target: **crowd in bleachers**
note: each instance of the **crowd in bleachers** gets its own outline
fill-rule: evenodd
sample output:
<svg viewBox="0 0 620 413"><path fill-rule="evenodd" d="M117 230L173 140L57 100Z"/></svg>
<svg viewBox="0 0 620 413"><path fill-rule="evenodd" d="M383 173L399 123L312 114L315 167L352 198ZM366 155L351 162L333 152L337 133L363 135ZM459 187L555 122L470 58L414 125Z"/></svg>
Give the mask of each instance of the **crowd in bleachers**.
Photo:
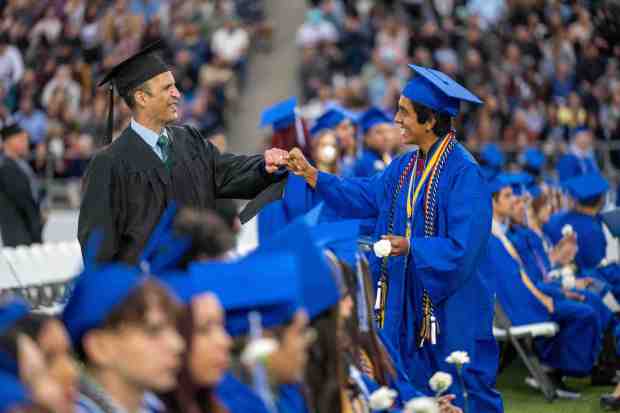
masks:
<svg viewBox="0 0 620 413"><path fill-rule="evenodd" d="M122 0L21 1L21 0L0 1L0 118L5 122L14 118L30 137L32 167L38 175L59 178L81 177L96 145L106 132L107 89L96 87L103 73L147 44L159 39L165 41L167 61L175 66L178 85L184 96L183 121L195 125L208 136L226 127L227 115L239 97L246 69L249 48L255 43L264 48L269 46L270 27L265 14L263 1L223 0L212 1ZM117 134L130 120L127 108L118 104L114 127Z"/></svg>
<svg viewBox="0 0 620 413"><path fill-rule="evenodd" d="M616 142L620 137L620 90L618 48L613 40L600 35L595 26L601 12L601 1L508 1L500 0L478 1L351 1L316 0L309 3L306 19L296 35L302 59L299 74L306 114L312 119L322 112L322 108L334 102L356 112L375 105L391 115L395 113L400 90L411 75L407 63L435 67L459 81L486 102L481 109L471 106L463 110L457 125L459 138L477 153L485 143L498 143L508 152L510 162L517 162L519 153L527 147L539 147L547 156L547 166L552 168L555 160L568 149L575 128L588 128L596 142ZM616 169L620 166L619 151L612 151L611 164ZM597 153L602 161L606 153Z"/></svg>

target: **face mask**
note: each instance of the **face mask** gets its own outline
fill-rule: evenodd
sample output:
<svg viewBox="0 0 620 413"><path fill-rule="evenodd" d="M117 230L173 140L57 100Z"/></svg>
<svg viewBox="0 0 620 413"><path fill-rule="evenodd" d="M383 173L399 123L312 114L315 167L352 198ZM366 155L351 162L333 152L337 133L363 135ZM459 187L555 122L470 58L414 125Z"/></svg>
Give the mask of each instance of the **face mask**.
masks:
<svg viewBox="0 0 620 413"><path fill-rule="evenodd" d="M321 162L330 163L334 162L336 160L337 154L337 150L334 146L330 145L326 145L319 149L319 157Z"/></svg>

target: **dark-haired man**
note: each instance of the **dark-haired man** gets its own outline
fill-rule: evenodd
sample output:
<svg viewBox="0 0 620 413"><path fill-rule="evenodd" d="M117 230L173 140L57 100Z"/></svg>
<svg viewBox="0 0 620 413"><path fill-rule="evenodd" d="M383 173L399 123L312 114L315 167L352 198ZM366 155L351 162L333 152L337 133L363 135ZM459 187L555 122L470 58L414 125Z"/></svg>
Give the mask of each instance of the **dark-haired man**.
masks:
<svg viewBox="0 0 620 413"><path fill-rule="evenodd" d="M385 171L367 179L343 179L315 170L297 149L289 152L289 169L304 178L340 216L378 219L373 236L389 240L391 248L390 257L370 257L373 274L378 283L376 313L376 319L385 336L398 351L416 387L424 390L431 375L438 370L454 372L454 368L446 364L446 358L452 351L461 350L469 353L472 362L466 367L465 382L470 395L468 410L479 412L502 412L501 398L494 388L499 351L492 334L493 302L492 291L482 278L479 268L490 233L492 212L490 199L479 167L469 152L456 140L451 126L452 118L458 114L460 102L482 103L479 99L440 71L410 65L419 74L407 84L402 93L395 121L400 128L403 143L415 144L420 148L394 159ZM455 403L462 407L465 401L459 397ZM460 395L462 390L453 388L455 394Z"/></svg>
<svg viewBox="0 0 620 413"><path fill-rule="evenodd" d="M279 166L286 164L287 152L279 149L268 149L263 155L245 156L222 154L195 129L189 126L171 126L178 118L178 105L181 97L170 69L155 53L159 46L155 44L124 61L111 70L100 84L111 83L132 111L131 123L112 144L110 123L106 139L109 146L98 153L91 162L84 181L84 194L79 218L78 237L83 248L93 230L102 228L105 238L97 256L100 261L122 261L134 263L169 202L176 201L180 206L213 209L217 198L252 198L282 175L275 174Z"/></svg>

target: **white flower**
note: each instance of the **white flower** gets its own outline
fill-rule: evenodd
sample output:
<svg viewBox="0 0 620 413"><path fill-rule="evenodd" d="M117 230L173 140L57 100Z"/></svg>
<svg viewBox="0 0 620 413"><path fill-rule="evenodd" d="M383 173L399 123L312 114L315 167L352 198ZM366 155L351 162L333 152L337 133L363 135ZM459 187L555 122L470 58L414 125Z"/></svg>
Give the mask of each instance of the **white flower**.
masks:
<svg viewBox="0 0 620 413"><path fill-rule="evenodd" d="M430 397L419 397L413 399L406 403L404 411L406 413L439 413L439 407L435 399Z"/></svg>
<svg viewBox="0 0 620 413"><path fill-rule="evenodd" d="M446 362L452 364L462 365L465 364L470 363L470 359L467 352L461 351L454 351L446 358Z"/></svg>
<svg viewBox="0 0 620 413"><path fill-rule="evenodd" d="M600 267L604 267L608 265L609 265L609 260L607 258L603 258L600 262L598 266Z"/></svg>
<svg viewBox="0 0 620 413"><path fill-rule="evenodd" d="M570 289L568 290L575 288L576 284L576 279L574 275L567 275L562 277L562 288L565 289Z"/></svg>
<svg viewBox="0 0 620 413"><path fill-rule="evenodd" d="M241 355L241 362L247 366L251 366L259 362L264 362L268 356L278 349L279 344L278 341L272 338L262 338L251 340L244 349Z"/></svg>
<svg viewBox="0 0 620 413"><path fill-rule="evenodd" d="M385 169L385 163L381 160L376 160L375 162L374 160L373 166L375 170L381 170Z"/></svg>
<svg viewBox="0 0 620 413"><path fill-rule="evenodd" d="M568 237L574 234L574 230L572 226L569 224L567 224L563 226L561 232L563 237Z"/></svg>
<svg viewBox="0 0 620 413"><path fill-rule="evenodd" d="M575 275L573 266L569 265L562 267L561 271L561 275L563 278L566 277L574 277Z"/></svg>
<svg viewBox="0 0 620 413"><path fill-rule="evenodd" d="M381 240L374 243L373 248L375 255L380 258L385 257L390 255L391 251L391 245L390 241L386 239Z"/></svg>
<svg viewBox="0 0 620 413"><path fill-rule="evenodd" d="M373 410L384 410L389 409L393 405L398 393L394 390L384 386L382 386L371 394L369 400L369 407Z"/></svg>
<svg viewBox="0 0 620 413"><path fill-rule="evenodd" d="M439 371L433 375L429 381L429 384L432 390L438 395L444 392L451 386L453 381L452 376L448 373L443 372Z"/></svg>

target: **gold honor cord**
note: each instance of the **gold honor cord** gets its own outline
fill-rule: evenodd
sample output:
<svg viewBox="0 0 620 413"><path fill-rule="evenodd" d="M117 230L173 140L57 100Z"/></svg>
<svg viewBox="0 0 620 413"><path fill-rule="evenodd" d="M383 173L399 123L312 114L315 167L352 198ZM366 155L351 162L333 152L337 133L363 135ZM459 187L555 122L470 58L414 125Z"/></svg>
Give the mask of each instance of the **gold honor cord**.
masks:
<svg viewBox="0 0 620 413"><path fill-rule="evenodd" d="M523 264L518 253L509 239L494 225L492 231L494 235L498 237L507 251L511 256L519 265L521 280L534 296L545 306L549 313L554 313L554 304L553 299L538 289L533 283L523 268Z"/></svg>

